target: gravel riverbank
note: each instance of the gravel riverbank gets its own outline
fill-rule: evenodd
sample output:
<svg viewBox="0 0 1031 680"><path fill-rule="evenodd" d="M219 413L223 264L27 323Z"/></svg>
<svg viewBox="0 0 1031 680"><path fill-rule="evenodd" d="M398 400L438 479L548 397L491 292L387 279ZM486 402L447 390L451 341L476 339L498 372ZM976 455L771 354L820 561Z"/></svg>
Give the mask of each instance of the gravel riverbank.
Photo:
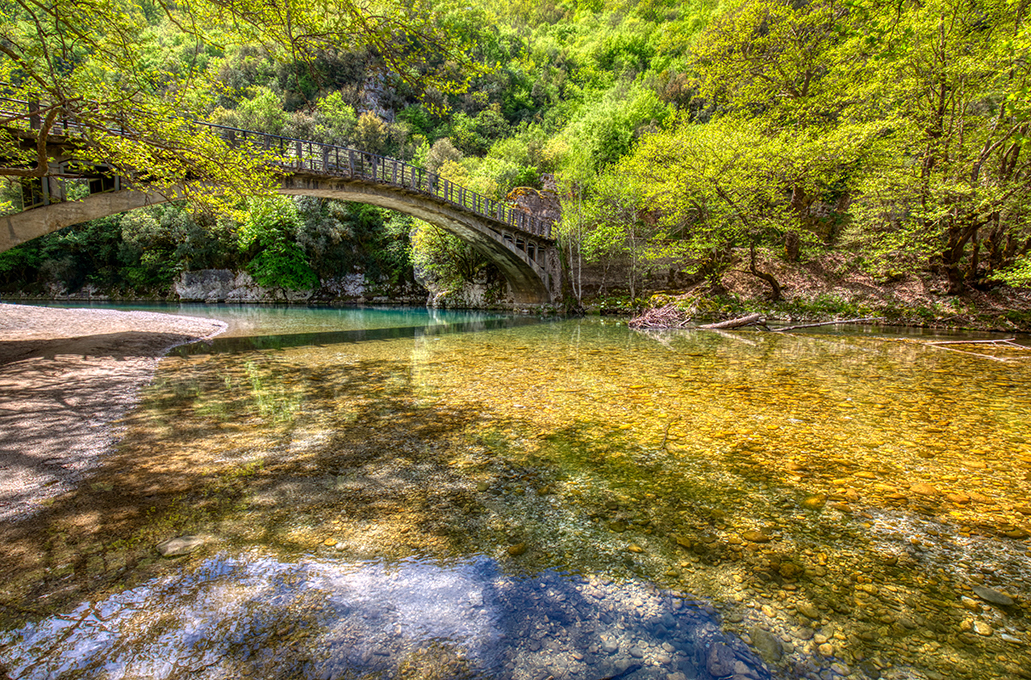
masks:
<svg viewBox="0 0 1031 680"><path fill-rule="evenodd" d="M162 356L175 346L223 333L227 325L215 320L156 313L87 309L66 309L0 304L0 523L31 515L45 500L74 489L84 472L96 466L121 433L116 423L136 402L138 390L150 380Z"/></svg>

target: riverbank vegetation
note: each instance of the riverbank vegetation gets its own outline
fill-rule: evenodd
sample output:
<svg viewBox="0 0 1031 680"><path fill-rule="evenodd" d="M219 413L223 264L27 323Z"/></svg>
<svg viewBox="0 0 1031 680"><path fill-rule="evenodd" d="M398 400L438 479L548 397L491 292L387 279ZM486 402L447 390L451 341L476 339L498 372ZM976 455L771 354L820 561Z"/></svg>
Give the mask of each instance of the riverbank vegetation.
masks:
<svg viewBox="0 0 1031 680"><path fill-rule="evenodd" d="M195 1L194 25L162 5L103 0L135 10L130 57L142 102L190 101L188 113L217 123L365 149L421 165L482 194L504 201L518 188L536 190L562 207L557 229L566 275L564 290L569 307L625 308L640 306L653 291L690 291L714 304L815 309L821 296L846 306L870 300L834 289L833 280L861 281L879 292L915 286L926 289L930 306L996 305L1016 305L1017 326L1026 325L1023 290L1031 285L1031 160L1029 156L1031 42L1025 4L998 0L932 0L924 2L749 0L729 3L608 0L572 3L532 0L499 7L482 0L456 4L438 1L382 15L411 30L390 33L385 24L337 26L314 11L305 14L321 39L302 42L269 15L215 41L196 27L214 20L210 9L238 4ZM376 270L376 276L412 277L414 262L427 286L482 277L489 265L451 237L383 211L314 200L231 202L229 213L173 205L99 221L0 254L0 284L13 291L43 280L68 288L88 282L124 291L166 290L178 272L207 267L244 268L276 285L313 289L327 275ZM126 63L94 64L110 45L97 39L74 44L96 79L74 81L90 97L110 91ZM65 76L31 72L7 54L5 79L64 87ZM9 9L4 19L30 45L29 9ZM107 36L114 28L96 25L90 35ZM818 270L835 274L807 279L799 274ZM330 28L353 38L334 40ZM919 304L899 316L912 319Z"/></svg>

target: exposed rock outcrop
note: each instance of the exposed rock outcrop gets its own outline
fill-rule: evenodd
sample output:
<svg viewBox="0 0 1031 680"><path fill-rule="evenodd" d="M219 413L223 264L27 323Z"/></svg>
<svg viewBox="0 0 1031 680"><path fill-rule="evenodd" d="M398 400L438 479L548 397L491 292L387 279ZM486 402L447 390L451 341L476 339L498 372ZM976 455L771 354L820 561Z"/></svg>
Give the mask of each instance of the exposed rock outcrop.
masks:
<svg viewBox="0 0 1031 680"><path fill-rule="evenodd" d="M413 281L396 284L388 282L371 282L362 274L356 273L325 280L317 291L307 290L296 291L267 288L258 285L248 273L222 269L211 269L182 273L173 286L181 301L245 303L299 302L338 303L405 304L422 305L427 303L427 290Z"/></svg>
<svg viewBox="0 0 1031 680"><path fill-rule="evenodd" d="M174 285L175 292L183 302L296 302L305 301L310 297L311 291L294 291L283 289L270 289L259 286L247 272L235 272L225 269L208 269L190 272L183 272L177 279Z"/></svg>

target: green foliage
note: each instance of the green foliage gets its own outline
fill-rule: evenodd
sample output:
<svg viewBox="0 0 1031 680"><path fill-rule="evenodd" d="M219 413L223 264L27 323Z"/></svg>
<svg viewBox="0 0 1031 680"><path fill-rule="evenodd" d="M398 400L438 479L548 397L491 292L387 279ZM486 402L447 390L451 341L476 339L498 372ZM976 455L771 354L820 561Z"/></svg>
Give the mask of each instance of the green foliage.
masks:
<svg viewBox="0 0 1031 680"><path fill-rule="evenodd" d="M0 275L4 284L8 284L29 279L40 266L43 261L38 249L27 245L13 248L0 253Z"/></svg>
<svg viewBox="0 0 1031 680"><path fill-rule="evenodd" d="M412 218L373 206L311 198L300 198L297 202L300 217L304 224L297 234L297 242L307 255L309 264L321 279L361 272L372 281L387 281L395 284L412 280L411 243Z"/></svg>
<svg viewBox="0 0 1031 680"><path fill-rule="evenodd" d="M623 272L633 300L650 274L668 269L715 283L752 248L748 269L758 277L754 248L772 258L786 242L835 254L886 282L930 270L948 275L953 293L966 286L1031 285L1031 168L1025 147L1031 133L1031 37L1024 5L1001 0L849 1L748 0L731 4L661 0L586 2L378 2L375 11L345 0L316 4L237 1L56 0L48 5L14 4L5 15L0 77L11 83L10 95L43 101L42 124L56 108L98 127L132 122L139 138L96 137L83 158L110 161L122 176L185 194L234 215L236 222L169 206L84 225L0 256L0 280L11 286L35 278L66 286L102 281L115 286L160 290L181 271L207 266L247 267L271 287L307 287L318 279L359 271L394 282L412 277L412 264L449 285L485 274L485 261L474 250L444 233L378 209L310 199L240 202L276 186L263 162L183 125L184 119L206 116L227 124L343 145L407 159L481 194L503 201L517 187L539 187L554 173L564 211L558 230L565 265ZM37 152L0 133L8 177L54 172ZM17 186L0 197L15 210ZM583 291L580 274L572 277L576 299Z"/></svg>
<svg viewBox="0 0 1031 680"><path fill-rule="evenodd" d="M270 288L296 290L312 289L318 285L318 277L309 264L303 249L295 242L296 234L303 224L296 203L287 196L250 200L247 220L239 227L239 244L241 249L253 255L246 268L258 284Z"/></svg>
<svg viewBox="0 0 1031 680"><path fill-rule="evenodd" d="M385 153L388 139L388 128L385 122L376 114L371 112L364 112L358 119L354 133L354 143L361 150L381 155Z"/></svg>
<svg viewBox="0 0 1031 680"><path fill-rule="evenodd" d="M258 284L270 288L296 290L308 290L318 286L318 277L308 264L304 251L296 243L285 241L277 241L262 250L248 265L248 270Z"/></svg>
<svg viewBox="0 0 1031 680"><path fill-rule="evenodd" d="M333 92L319 100L316 107L314 139L321 142L343 146L349 143L358 124L358 120L354 108L346 103L339 92Z"/></svg>
<svg viewBox="0 0 1031 680"><path fill-rule="evenodd" d="M431 146L426 154L423 164L426 169L431 172L439 172L441 167L446 163L457 163L462 160L463 154L454 146L449 138L443 138L438 140Z"/></svg>
<svg viewBox="0 0 1031 680"><path fill-rule="evenodd" d="M862 67L861 54L844 47L850 39L861 32L862 9L856 4L835 0L795 3L785 0L746 0L738 6L722 13L709 25L694 48L700 94L731 111L760 116L776 126L802 127L831 125L856 94L858 68Z"/></svg>
<svg viewBox="0 0 1031 680"><path fill-rule="evenodd" d="M245 129L258 131L276 135L283 135L287 122L287 115L283 109L283 105L279 96L267 87L262 86L256 88L250 97L240 103L236 110L237 126Z"/></svg>
<svg viewBox="0 0 1031 680"><path fill-rule="evenodd" d="M1031 80L1031 46L1023 6L989 0L958 3L944 1L902 5L898 13L874 14L870 22L883 32L882 50L871 86L877 105L872 112L891 124L879 142L878 153L863 179L855 212L857 230L880 235L889 230L908 235L903 247L918 254L928 243L935 243L936 259L949 278L951 291L958 292L968 282L983 282L1007 278L1001 271L1012 270L1031 236L1029 208L1031 169L1022 158L1031 116L1027 95Z"/></svg>
<svg viewBox="0 0 1031 680"><path fill-rule="evenodd" d="M993 279L1015 287L1031 287L1031 256L1026 255L1018 260L1009 268L995 273Z"/></svg>
<svg viewBox="0 0 1031 680"><path fill-rule="evenodd" d="M416 219L412 242L412 260L416 270L425 279L432 279L438 286L446 289L460 286L465 283L473 281L491 269L488 260L468 243L437 227Z"/></svg>
<svg viewBox="0 0 1031 680"><path fill-rule="evenodd" d="M217 103L230 100L221 81L219 55L229 48L246 48L273 61L289 85L288 94L298 93L306 102L319 88L319 71L329 53L368 49L402 82L456 94L464 85L463 79L454 80L432 63L441 58L453 65L468 64L464 51L425 3L381 0L373 8L350 0L326 0L315 4L292 0L269 4L253 0L55 0L48 2L9 3L4 5L0 70L6 96L39 103L38 112L18 111L0 134L1 175L9 177L46 177L60 171L48 158L46 139L60 128L61 118L71 118L88 131L76 155L85 162L110 164L120 176L215 207L227 209L242 196L269 193L276 181L267 159L251 149L234 147L212 131L196 128L190 121L205 118ZM262 83L230 114L218 114L264 131L282 133L287 122L280 93ZM36 126L41 143L28 149L9 128ZM123 131L117 135L106 132L113 128ZM331 124L343 125L338 115Z"/></svg>
<svg viewBox="0 0 1031 680"><path fill-rule="evenodd" d="M616 162L629 152L635 140L646 132L658 129L670 112L668 106L660 100L654 91L637 86L625 91L615 89L606 93L581 111L580 115L567 126L563 133L554 143L557 147L553 152L558 156L564 173L572 177L584 177Z"/></svg>

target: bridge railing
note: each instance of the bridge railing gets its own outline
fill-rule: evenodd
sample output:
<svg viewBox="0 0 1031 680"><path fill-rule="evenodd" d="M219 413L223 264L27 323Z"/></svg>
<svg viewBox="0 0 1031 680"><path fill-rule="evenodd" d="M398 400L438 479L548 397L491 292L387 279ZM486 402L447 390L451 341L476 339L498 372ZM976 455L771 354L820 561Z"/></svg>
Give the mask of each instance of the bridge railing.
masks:
<svg viewBox="0 0 1031 680"><path fill-rule="evenodd" d="M212 130L233 147L248 147L273 157L275 164L285 170L299 170L322 175L384 183L409 191L432 196L445 202L507 226L516 231L551 239L553 222L512 206L508 203L483 196L424 169L399 160L341 146L276 135L194 120L195 125ZM38 121L32 122L32 104L22 100L0 97L0 114L28 121L28 128L38 128ZM83 130L73 119L61 119L55 127L56 134L76 135ZM132 132L122 129L108 129L111 134L130 137Z"/></svg>
<svg viewBox="0 0 1031 680"><path fill-rule="evenodd" d="M552 221L539 218L504 202L485 197L424 169L399 160L345 147L203 122L197 123L213 130L232 145L249 145L256 149L278 155L281 165L285 168L352 179L356 178L393 185L407 190L430 195L523 232L551 239Z"/></svg>

